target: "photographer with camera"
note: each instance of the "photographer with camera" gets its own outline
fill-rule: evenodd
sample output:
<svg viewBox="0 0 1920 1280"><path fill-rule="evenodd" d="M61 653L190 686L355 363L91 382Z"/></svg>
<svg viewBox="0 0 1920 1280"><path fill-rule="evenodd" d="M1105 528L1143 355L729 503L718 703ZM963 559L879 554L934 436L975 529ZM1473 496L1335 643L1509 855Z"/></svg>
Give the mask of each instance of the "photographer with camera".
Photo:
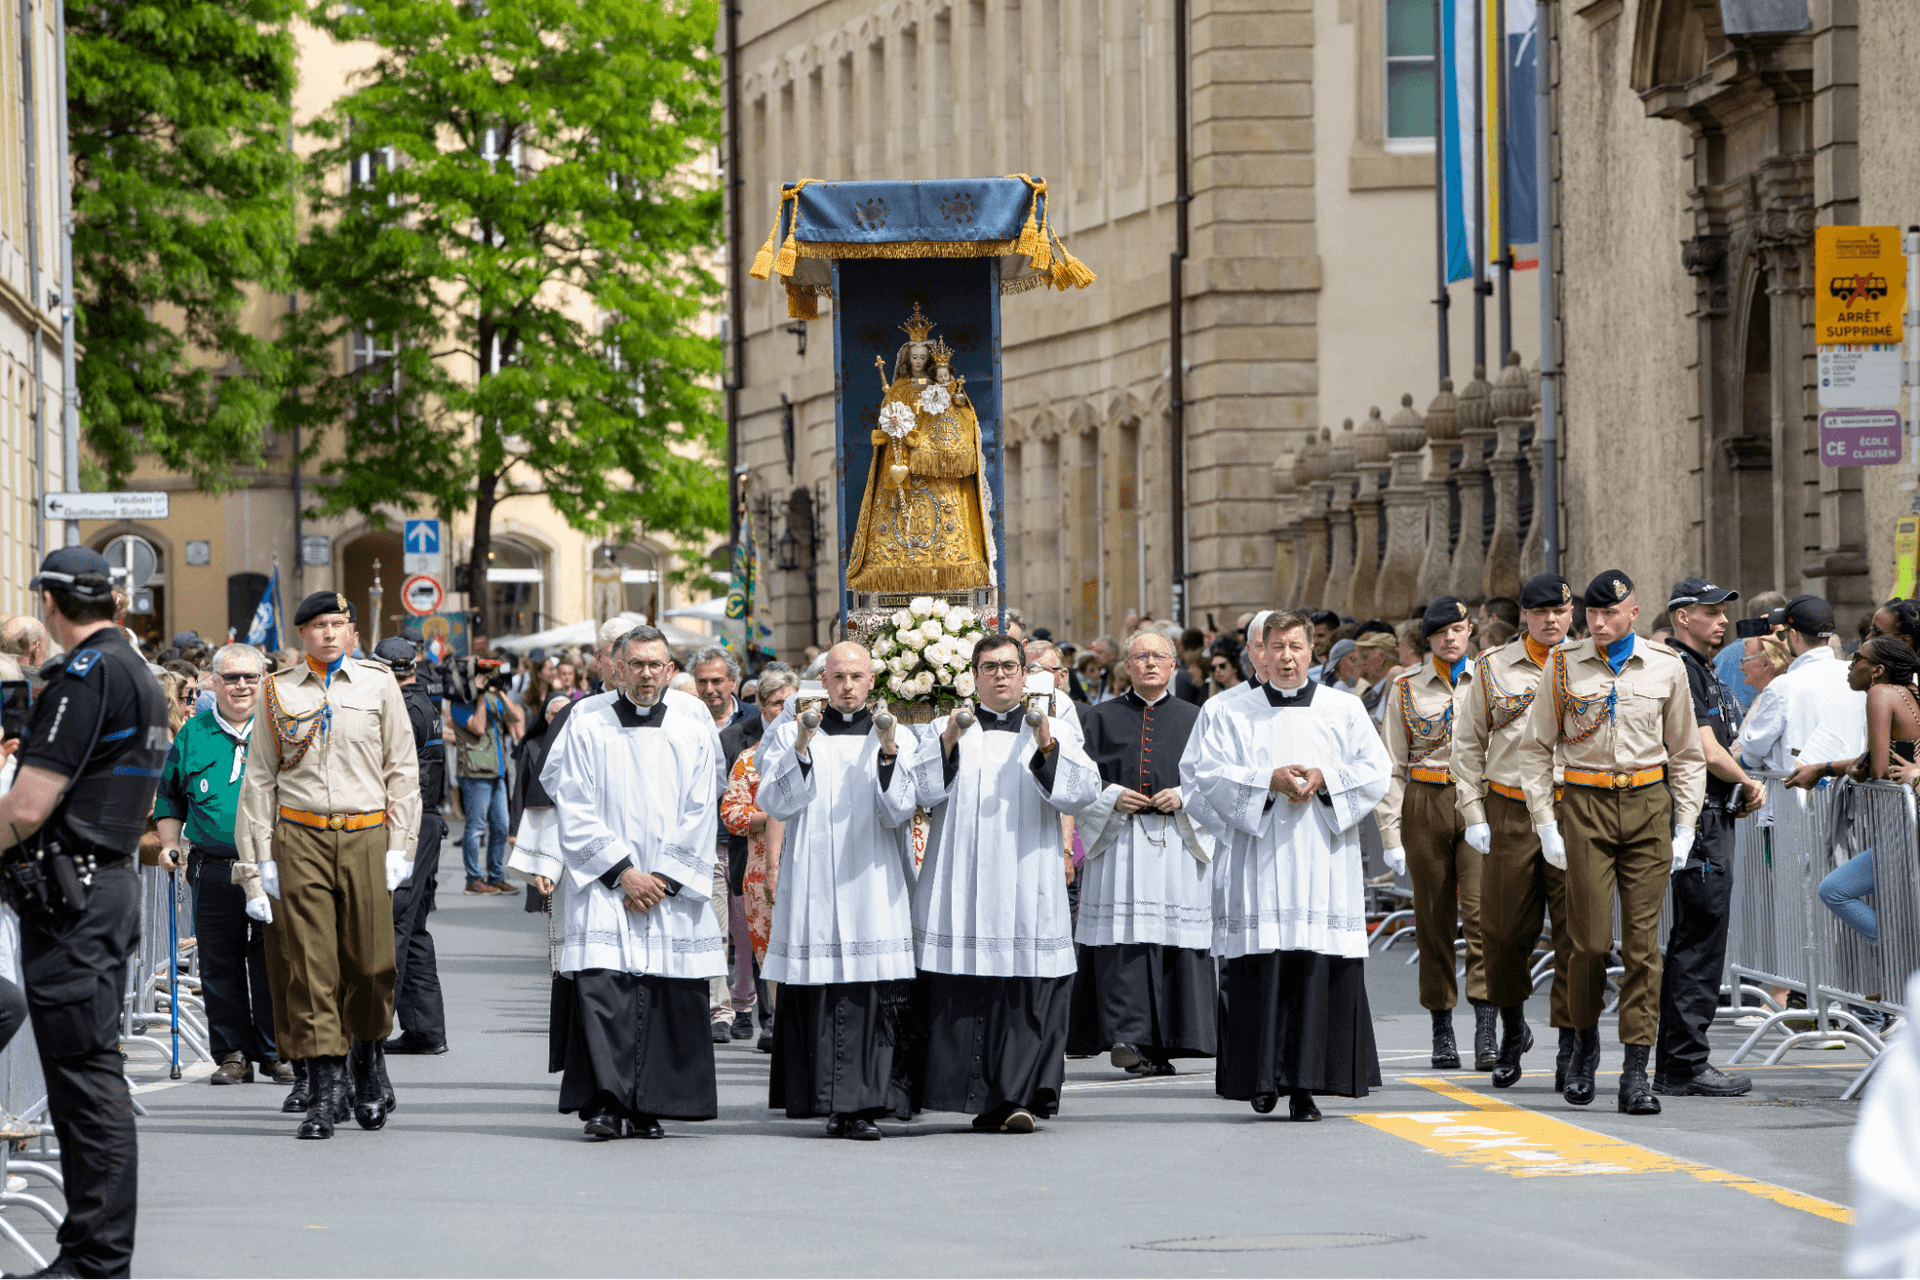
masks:
<svg viewBox="0 0 1920 1280"><path fill-rule="evenodd" d="M150 813L168 743L166 701L145 664L112 619L116 607L106 560L90 548L64 547L49 553L31 582L56 643L72 656L53 674L30 716L14 785L0 800L0 876L21 922L22 965L30 1010L60 1152L68 1212L56 1235L60 1251L43 1276L126 1276L134 1247L138 1161L133 1109L118 1044L125 978L139 932L139 892L133 859Z"/></svg>
<svg viewBox="0 0 1920 1280"><path fill-rule="evenodd" d="M477 656L455 661L448 673L453 676L448 709L455 749L456 768L465 819L462 841L468 894L514 894L518 887L505 880L508 822L508 780L511 769L510 743L519 740L524 726L524 711L502 693L507 679L501 660ZM480 838L484 829L489 841L485 865L480 860Z"/></svg>

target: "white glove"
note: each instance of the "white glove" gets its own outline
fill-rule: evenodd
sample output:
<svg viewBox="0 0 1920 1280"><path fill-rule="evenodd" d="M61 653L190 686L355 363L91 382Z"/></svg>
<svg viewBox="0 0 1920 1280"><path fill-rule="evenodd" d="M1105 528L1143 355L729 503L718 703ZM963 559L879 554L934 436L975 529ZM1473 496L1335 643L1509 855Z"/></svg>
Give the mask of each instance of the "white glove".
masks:
<svg viewBox="0 0 1920 1280"><path fill-rule="evenodd" d="M263 924L272 924L273 915L270 901L265 898L249 899L245 908L247 916L256 921Z"/></svg>
<svg viewBox="0 0 1920 1280"><path fill-rule="evenodd" d="M1464 840L1472 848L1483 855L1490 854L1490 823L1476 823L1467 826L1464 833Z"/></svg>
<svg viewBox="0 0 1920 1280"><path fill-rule="evenodd" d="M1565 870L1567 866L1567 854L1565 845L1556 821L1536 827L1536 833L1540 841L1542 853L1549 864L1557 869Z"/></svg>
<svg viewBox="0 0 1920 1280"><path fill-rule="evenodd" d="M1672 854L1672 872L1677 873L1684 869L1695 841L1695 829L1688 827L1683 827L1676 825L1673 831Z"/></svg>
<svg viewBox="0 0 1920 1280"><path fill-rule="evenodd" d="M409 880L413 871L413 866L403 850L391 849L386 853L386 874L387 888L390 893Z"/></svg>
<svg viewBox="0 0 1920 1280"><path fill-rule="evenodd" d="M280 898L280 885L276 861L269 860L258 864L259 879L262 889L269 897Z"/></svg>
<svg viewBox="0 0 1920 1280"><path fill-rule="evenodd" d="M1383 857L1388 868L1396 875L1405 874L1407 864L1403 847L1390 847L1383 850Z"/></svg>

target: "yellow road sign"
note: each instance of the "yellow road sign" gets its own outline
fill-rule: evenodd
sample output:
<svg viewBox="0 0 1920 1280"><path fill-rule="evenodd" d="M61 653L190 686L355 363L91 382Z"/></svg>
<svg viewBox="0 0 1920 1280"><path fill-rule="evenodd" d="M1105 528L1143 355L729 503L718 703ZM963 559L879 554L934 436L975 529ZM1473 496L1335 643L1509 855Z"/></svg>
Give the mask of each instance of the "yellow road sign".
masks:
<svg viewBox="0 0 1920 1280"><path fill-rule="evenodd" d="M1904 337L1906 266L1899 229L1891 226L1823 226L1815 228L1816 283L1816 343L1821 344L1884 344L1901 342Z"/></svg>
<svg viewBox="0 0 1920 1280"><path fill-rule="evenodd" d="M1897 518L1895 535L1896 577L1894 592L1896 598L1905 599L1914 597L1916 582L1916 561L1920 556L1920 517L1912 514Z"/></svg>

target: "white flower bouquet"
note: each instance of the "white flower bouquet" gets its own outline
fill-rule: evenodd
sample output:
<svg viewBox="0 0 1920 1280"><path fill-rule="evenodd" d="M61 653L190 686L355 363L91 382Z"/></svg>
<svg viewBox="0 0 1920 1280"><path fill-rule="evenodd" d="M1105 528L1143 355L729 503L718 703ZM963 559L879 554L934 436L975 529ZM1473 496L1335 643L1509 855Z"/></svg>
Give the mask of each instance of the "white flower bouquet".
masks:
<svg viewBox="0 0 1920 1280"><path fill-rule="evenodd" d="M980 619L968 607L951 605L943 599L922 596L913 598L905 609L898 610L883 622L869 643L876 667L875 694L893 704L915 704L924 713L974 695L971 665L973 645L987 633ZM912 709L893 708L903 719L919 717L903 713Z"/></svg>
<svg viewBox="0 0 1920 1280"><path fill-rule="evenodd" d="M916 426L916 417L912 409L901 401L892 401L883 406L879 416L879 424L883 432L895 440L904 439Z"/></svg>

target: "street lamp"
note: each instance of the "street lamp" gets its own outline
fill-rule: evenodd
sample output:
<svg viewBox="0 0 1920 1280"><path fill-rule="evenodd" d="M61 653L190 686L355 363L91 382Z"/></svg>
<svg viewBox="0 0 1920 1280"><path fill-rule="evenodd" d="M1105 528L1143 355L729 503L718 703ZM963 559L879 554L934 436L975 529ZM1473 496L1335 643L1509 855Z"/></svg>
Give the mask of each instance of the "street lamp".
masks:
<svg viewBox="0 0 1920 1280"><path fill-rule="evenodd" d="M782 572L790 572L798 569L797 552L797 542L789 525L778 540L776 547L777 552L776 567Z"/></svg>

